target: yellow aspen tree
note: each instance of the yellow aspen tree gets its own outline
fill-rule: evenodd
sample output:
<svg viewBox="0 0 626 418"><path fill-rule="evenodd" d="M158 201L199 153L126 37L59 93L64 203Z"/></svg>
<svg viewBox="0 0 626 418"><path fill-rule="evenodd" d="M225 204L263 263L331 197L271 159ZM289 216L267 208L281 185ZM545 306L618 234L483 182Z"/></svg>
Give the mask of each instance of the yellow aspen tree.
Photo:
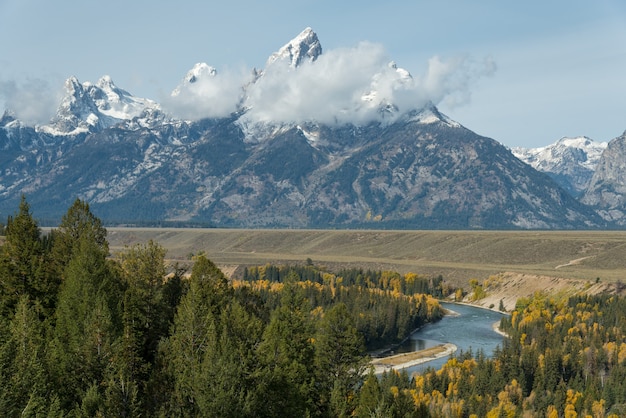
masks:
<svg viewBox="0 0 626 418"><path fill-rule="evenodd" d="M549 405L546 412L546 418L559 418L559 415L557 410L555 406L553 405Z"/></svg>
<svg viewBox="0 0 626 418"><path fill-rule="evenodd" d="M575 407L571 404L567 404L564 411L564 418L576 418L578 417L578 413L576 412Z"/></svg>
<svg viewBox="0 0 626 418"><path fill-rule="evenodd" d="M592 405L592 409L593 417L596 418L604 418L605 416L606 401L603 399L598 400L600 401L594 401Z"/></svg>

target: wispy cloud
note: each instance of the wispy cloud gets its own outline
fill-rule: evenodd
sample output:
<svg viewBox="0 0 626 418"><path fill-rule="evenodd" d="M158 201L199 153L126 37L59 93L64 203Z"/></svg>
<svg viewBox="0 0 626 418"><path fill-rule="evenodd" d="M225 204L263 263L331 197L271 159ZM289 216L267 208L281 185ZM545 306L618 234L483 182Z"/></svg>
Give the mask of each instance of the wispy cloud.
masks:
<svg viewBox="0 0 626 418"><path fill-rule="evenodd" d="M50 87L48 83L39 79L28 79L20 84L18 84L14 81L0 81L0 96L2 96L5 102L6 109L12 111L17 118L29 125L42 124L47 123L54 115L59 104L62 94L62 88L55 89Z"/></svg>
<svg viewBox="0 0 626 418"><path fill-rule="evenodd" d="M439 56L435 56L429 59L426 73L419 80L416 86L418 90L421 88L434 104L445 103L448 107L452 107L468 104L471 100L471 88L477 80L483 77L493 75L496 70L496 64L494 60L488 57L481 60L477 60L469 56L458 56L447 60L443 60Z"/></svg>
<svg viewBox="0 0 626 418"><path fill-rule="evenodd" d="M242 100L244 91L244 86L253 80L252 72L243 70L238 72L227 70L223 72L215 73L204 72L197 75L193 82L183 81L174 91L171 95L162 98L162 106L167 112L184 119L193 120L210 117L224 117L236 111Z"/></svg>

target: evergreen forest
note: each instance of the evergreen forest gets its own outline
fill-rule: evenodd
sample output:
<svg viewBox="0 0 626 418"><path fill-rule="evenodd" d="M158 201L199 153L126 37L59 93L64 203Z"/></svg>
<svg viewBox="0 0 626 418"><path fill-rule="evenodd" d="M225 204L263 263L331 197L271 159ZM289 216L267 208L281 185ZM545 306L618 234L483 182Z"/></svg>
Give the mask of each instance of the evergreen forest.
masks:
<svg viewBox="0 0 626 418"><path fill-rule="evenodd" d="M461 294L462 290L450 288L442 277L428 278L416 274L352 269L330 272L309 262L295 266L266 265L246 268L240 279L228 279L207 256L198 255L190 268L167 262L165 249L153 241L131 246L115 254L110 253L106 230L85 201L75 200L57 228L43 235L24 196L16 212L5 221L0 249L0 415L8 417L552 417L626 417L626 299L613 294L564 298L541 294L519 301L510 316L503 318L499 327L509 335L495 353L462 352L450 357L440 370L429 369L418 375L393 371L374 376L368 353L398 343L423 324L440 319L444 312L437 300Z"/></svg>

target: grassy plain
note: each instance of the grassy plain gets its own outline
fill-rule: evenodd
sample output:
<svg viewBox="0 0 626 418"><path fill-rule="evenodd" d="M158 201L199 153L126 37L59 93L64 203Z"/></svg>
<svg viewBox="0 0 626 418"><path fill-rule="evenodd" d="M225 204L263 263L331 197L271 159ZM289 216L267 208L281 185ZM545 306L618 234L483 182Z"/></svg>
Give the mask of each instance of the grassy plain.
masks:
<svg viewBox="0 0 626 418"><path fill-rule="evenodd" d="M300 230L129 228L108 228L110 245L113 252L125 246L154 240L166 248L170 259L183 261L202 251L220 266L258 265L268 263L303 263L309 258L317 265L322 265L332 269L343 267L357 267L398 271L402 273L411 272L427 275L442 275L446 280L463 285L471 278L484 279L497 273L508 272L531 276L544 276L595 281L598 277L604 282L615 282L626 278L626 231L398 231L376 230Z"/></svg>

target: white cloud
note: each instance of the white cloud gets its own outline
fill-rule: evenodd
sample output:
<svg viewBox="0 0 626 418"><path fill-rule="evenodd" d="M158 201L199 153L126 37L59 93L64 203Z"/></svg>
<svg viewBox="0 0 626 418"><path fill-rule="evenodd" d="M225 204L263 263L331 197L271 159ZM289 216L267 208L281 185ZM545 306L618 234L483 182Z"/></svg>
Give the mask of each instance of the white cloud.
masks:
<svg viewBox="0 0 626 418"><path fill-rule="evenodd" d="M467 57L456 57L445 60L436 56L430 59L422 72L412 76L407 71L390 64L390 59L381 44L363 42L352 48L341 48L327 51L314 62L305 61L297 68L292 68L287 61L277 61L269 65L255 81L254 71L245 69L217 71L205 64L197 64L171 95L161 99L163 109L174 116L190 120L228 116L243 107L248 110L244 117L246 123L266 122L295 123L313 121L329 124L363 124L384 118L393 118L422 107L430 102L451 107L469 103L472 86L476 80L495 71L495 64L490 60L477 61ZM54 114L62 95L52 90L44 81L29 80L21 85L11 82L0 82L0 96L4 96L7 107L21 120L28 124L47 123ZM394 109L393 115L380 110L392 105Z"/></svg>
<svg viewBox="0 0 626 418"><path fill-rule="evenodd" d="M315 62L306 62L296 69L289 67L287 62L278 61L268 67L261 78L248 89L245 105L250 108L247 117L257 121L299 122L309 120L327 123L361 122L371 118L374 111L370 103L363 101L361 97L372 90L373 76L388 70L383 49L377 45L363 43L354 48L333 50L321 55Z"/></svg>
<svg viewBox="0 0 626 418"><path fill-rule="evenodd" d="M56 90L52 89L47 82L37 79L30 79L19 85L12 81L6 81L0 82L0 94L4 99L6 109L14 113L16 118L29 125L42 124L47 123L55 115L62 93L60 88Z"/></svg>
<svg viewBox="0 0 626 418"><path fill-rule="evenodd" d="M225 117L237 110L243 95L243 86L252 80L251 72L243 72L237 73L228 71L216 73L204 72L197 75L193 82L186 80L179 85L170 96L166 97L162 100L162 105L165 110L182 119L194 120L211 117ZM212 68L207 66L204 68Z"/></svg>
<svg viewBox="0 0 626 418"><path fill-rule="evenodd" d="M336 49L325 53L313 62L307 62L296 69L289 67L287 62L277 62L269 66L259 80L248 88L245 104L249 109L245 117L250 122L294 122L315 121L325 123L345 123L362 124L383 118L382 106L393 105L397 110L396 117L412 110L420 109L429 102L436 104L444 101L449 105L459 105L469 102L471 85L480 77L491 74L496 70L492 60L475 61L467 57L459 57L444 61L438 57L430 58L425 74L412 78L407 71L389 65L389 59L381 45L368 43L361 43L353 48Z"/></svg>
<svg viewBox="0 0 626 418"><path fill-rule="evenodd" d="M442 61L441 57L435 56L428 60L428 68L425 74L421 79L419 83L426 94L434 104L438 104L442 102L451 108L469 103L471 98L471 87L479 78L492 75L496 70L496 63L490 58L486 58L481 61L477 61L468 56L456 57L446 61Z"/></svg>

